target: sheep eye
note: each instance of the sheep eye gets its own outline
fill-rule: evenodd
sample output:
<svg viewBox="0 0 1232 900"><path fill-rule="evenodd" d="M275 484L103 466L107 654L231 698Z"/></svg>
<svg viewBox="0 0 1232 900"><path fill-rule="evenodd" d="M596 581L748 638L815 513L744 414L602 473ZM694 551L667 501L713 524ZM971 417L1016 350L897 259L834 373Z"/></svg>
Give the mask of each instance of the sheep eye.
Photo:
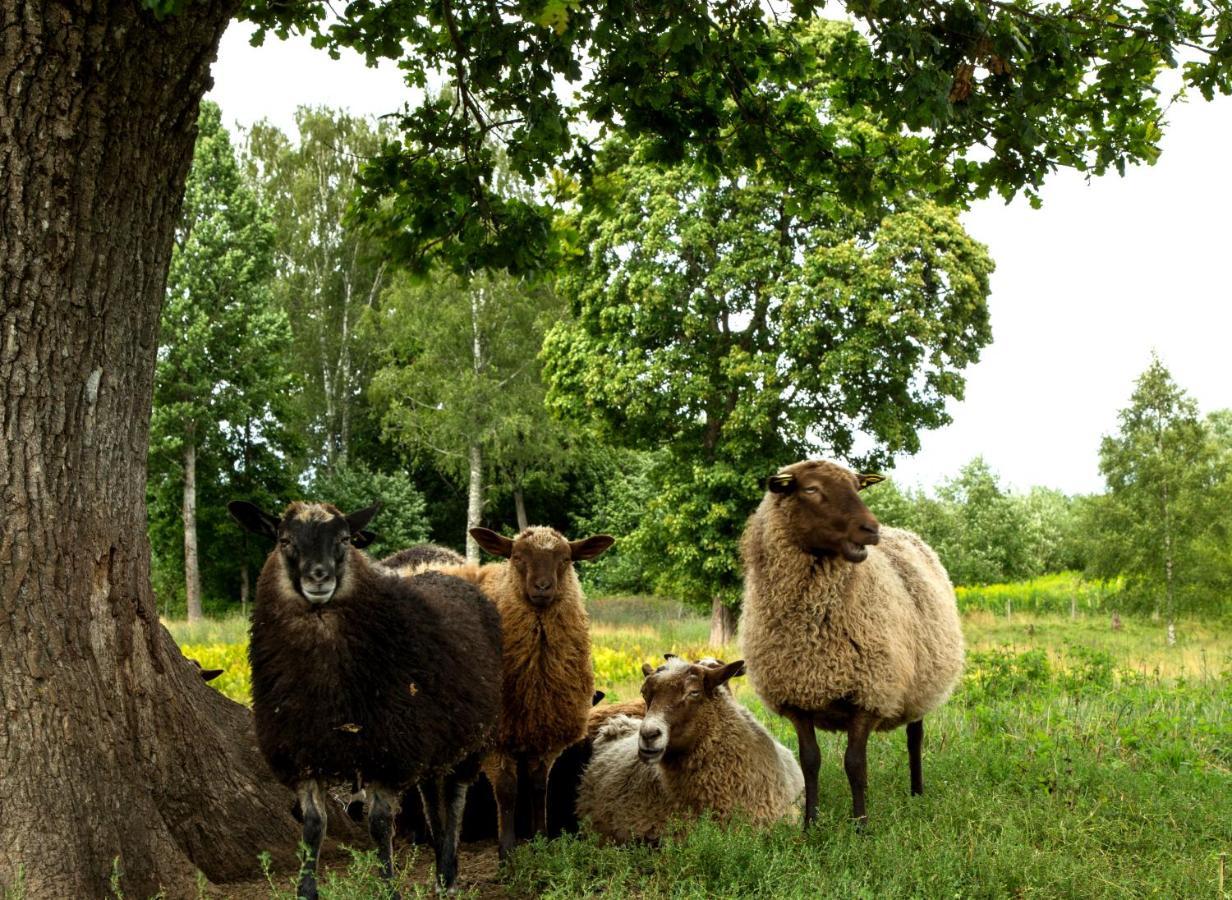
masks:
<svg viewBox="0 0 1232 900"><path fill-rule="evenodd" d="M700 689L693 689L688 692L688 696L691 698L697 698L701 696L702 692Z"/></svg>
<svg viewBox="0 0 1232 900"><path fill-rule="evenodd" d="M808 486L803 489L803 492L807 494L817 494L819 489L815 486Z"/></svg>

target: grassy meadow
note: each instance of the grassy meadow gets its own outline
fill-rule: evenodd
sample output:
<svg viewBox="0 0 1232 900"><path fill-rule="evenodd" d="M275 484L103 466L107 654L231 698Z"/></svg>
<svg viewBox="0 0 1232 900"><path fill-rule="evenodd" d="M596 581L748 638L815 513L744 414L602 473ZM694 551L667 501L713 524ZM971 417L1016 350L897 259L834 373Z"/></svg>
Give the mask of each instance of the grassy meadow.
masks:
<svg viewBox="0 0 1232 900"><path fill-rule="evenodd" d="M465 858L460 885L480 896L731 897L741 896L946 897L1220 897L1220 857L1232 856L1232 630L1217 622L1181 621L1176 646L1167 647L1162 624L1126 616L1116 629L1104 613L1034 612L1024 597L1039 587L1020 586L1007 621L1003 596L1014 589L980 589L995 600L962 598L969 663L961 685L948 705L925 720L925 796L910 798L904 732L874 735L869 747L869 828L858 834L848 822L850 796L842 766L843 738L823 735L820 825L805 836L796 821L766 830L701 822L657 849L608 847L585 835L527 845L502 875L469 880ZM668 652L737 658L736 647L710 648L707 620L669 601L649 598L604 598L592 602L595 679L611 700L635 696L641 683L640 666ZM212 684L238 700L248 701L245 623L237 617L192 627L168 623L187 655L228 671ZM322 897L363 897L376 890L370 854L359 854L349 870L331 872L323 881ZM795 734L786 722L767 713L741 678L734 681L737 694L793 750ZM269 896L292 897L289 875L270 879ZM1228 871L1221 900L1232 897L1232 873Z"/></svg>

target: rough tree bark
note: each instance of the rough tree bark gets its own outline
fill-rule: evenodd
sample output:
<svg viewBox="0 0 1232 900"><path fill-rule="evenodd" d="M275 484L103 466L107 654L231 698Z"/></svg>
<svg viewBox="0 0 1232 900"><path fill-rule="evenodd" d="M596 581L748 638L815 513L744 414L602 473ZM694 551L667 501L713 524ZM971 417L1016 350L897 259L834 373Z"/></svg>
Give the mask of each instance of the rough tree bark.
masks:
<svg viewBox="0 0 1232 900"><path fill-rule="evenodd" d="M198 622L202 617L201 583L198 559L198 549L196 519L196 446L190 439L184 446L184 478L182 512L184 535L184 550L187 618L189 622Z"/></svg>
<svg viewBox="0 0 1232 900"><path fill-rule="evenodd" d="M102 897L117 857L128 896L194 896L195 871L220 882L251 873L261 848L287 860L299 830L289 816L289 795L272 781L253 743L250 714L201 682L159 622L150 584L145 502L146 458L159 312L185 176L191 159L198 108L220 37L239 0L187 4L185 13L158 22L134 0L0 0L0 418L4 431L0 451L0 797L0 887L14 885L21 869L26 898Z"/></svg>

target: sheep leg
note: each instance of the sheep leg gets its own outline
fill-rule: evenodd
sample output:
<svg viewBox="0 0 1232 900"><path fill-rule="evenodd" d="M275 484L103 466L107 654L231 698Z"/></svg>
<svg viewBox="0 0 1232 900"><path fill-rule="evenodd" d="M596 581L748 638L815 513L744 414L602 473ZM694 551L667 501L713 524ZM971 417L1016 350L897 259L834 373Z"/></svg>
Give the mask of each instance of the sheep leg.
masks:
<svg viewBox="0 0 1232 900"><path fill-rule="evenodd" d="M921 754L923 735L923 723L921 719L907 724L906 729L912 795L921 795L923 791L922 765Z"/></svg>
<svg viewBox="0 0 1232 900"><path fill-rule="evenodd" d="M458 866L457 853L468 784L454 776L427 779L419 785L423 797L425 812L431 830L435 861L436 878L438 889L448 890L452 888L457 876Z"/></svg>
<svg viewBox="0 0 1232 900"><path fill-rule="evenodd" d="M376 846L383 876L387 881L393 879L394 873L392 854L393 811L390 799L391 795L383 786L371 785L371 807L369 815L369 829L371 838ZM391 900L399 900L400 894L395 889L391 895Z"/></svg>
<svg viewBox="0 0 1232 900"><path fill-rule="evenodd" d="M469 783L452 775L444 779L442 800L444 805L445 817L441 847L437 857L436 871L438 888L452 892L458 873L458 853L460 841L460 835Z"/></svg>
<svg viewBox="0 0 1232 900"><path fill-rule="evenodd" d="M297 785L297 790L299 805L302 815L302 843L306 850L301 869L301 876L297 891L297 897L306 900L317 900L318 895L316 879L316 871L320 848L326 831L328 815L319 784L314 780Z"/></svg>
<svg viewBox="0 0 1232 900"><path fill-rule="evenodd" d="M517 762L514 757L502 754L490 760L485 765L485 771L492 785L497 807L499 843L499 856L502 861L506 860L514 849L516 838L516 813L518 790Z"/></svg>
<svg viewBox="0 0 1232 900"><path fill-rule="evenodd" d="M816 821L818 810L818 780L821 756L813 723L805 714L795 711L784 711L786 715L795 727L797 735L801 768L805 782L805 794L804 827L807 828Z"/></svg>
<svg viewBox="0 0 1232 900"><path fill-rule="evenodd" d="M873 717L860 711L851 720L848 726L848 738L844 761L844 766L852 793L853 811L852 815L859 829L867 823L867 815L865 803L865 794L867 786L867 741L873 725Z"/></svg>
<svg viewBox="0 0 1232 900"><path fill-rule="evenodd" d="M547 833L547 815L548 785L551 770L559 754L554 755L537 757L528 761L528 776L531 782L533 807L532 828L532 836Z"/></svg>

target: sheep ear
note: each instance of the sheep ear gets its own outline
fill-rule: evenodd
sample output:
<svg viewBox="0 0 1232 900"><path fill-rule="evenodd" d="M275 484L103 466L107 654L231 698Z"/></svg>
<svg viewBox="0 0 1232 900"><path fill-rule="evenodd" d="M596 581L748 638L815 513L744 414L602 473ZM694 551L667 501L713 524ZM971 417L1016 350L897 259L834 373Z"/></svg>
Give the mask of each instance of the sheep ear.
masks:
<svg viewBox="0 0 1232 900"><path fill-rule="evenodd" d="M483 549L496 556L507 558L511 556L513 545L512 540L489 529L480 527L470 529L470 534Z"/></svg>
<svg viewBox="0 0 1232 900"><path fill-rule="evenodd" d="M345 518L351 531L353 539L357 535L361 534L364 528L378 512L382 506L381 501L378 500L370 506L364 509L346 515Z"/></svg>
<svg viewBox="0 0 1232 900"><path fill-rule="evenodd" d="M858 480L858 489L861 490L886 480L883 475L872 473L862 473L857 476Z"/></svg>
<svg viewBox="0 0 1232 900"><path fill-rule="evenodd" d="M201 669L200 674L202 680L208 682L220 676L226 670L222 669Z"/></svg>
<svg viewBox="0 0 1232 900"><path fill-rule="evenodd" d="M352 545L361 549L368 546L374 542L378 537L374 532L362 529L352 533L351 540Z"/></svg>
<svg viewBox="0 0 1232 900"><path fill-rule="evenodd" d="M642 672L644 677L648 677L654 673L654 669L652 667L649 663L643 663L642 668Z"/></svg>
<svg viewBox="0 0 1232 900"><path fill-rule="evenodd" d="M770 492L780 494L789 494L795 491L797 484L794 474L777 474L767 478L767 488Z"/></svg>
<svg viewBox="0 0 1232 900"><path fill-rule="evenodd" d="M603 690L596 690L592 696L592 706L596 706L605 698L606 694Z"/></svg>
<svg viewBox="0 0 1232 900"><path fill-rule="evenodd" d="M253 504L245 501L233 501L228 504L228 511L232 518L242 527L249 532L266 536L272 538L277 538L279 519L263 512L260 508Z"/></svg>
<svg viewBox="0 0 1232 900"><path fill-rule="evenodd" d="M712 694L730 679L744 674L745 668L744 660L737 660L727 664L713 668L706 668L703 675L704 683L707 694Z"/></svg>
<svg viewBox="0 0 1232 900"><path fill-rule="evenodd" d="M571 559L575 561L592 559L600 555L612 546L615 540L611 535L599 534L581 540L570 542Z"/></svg>

